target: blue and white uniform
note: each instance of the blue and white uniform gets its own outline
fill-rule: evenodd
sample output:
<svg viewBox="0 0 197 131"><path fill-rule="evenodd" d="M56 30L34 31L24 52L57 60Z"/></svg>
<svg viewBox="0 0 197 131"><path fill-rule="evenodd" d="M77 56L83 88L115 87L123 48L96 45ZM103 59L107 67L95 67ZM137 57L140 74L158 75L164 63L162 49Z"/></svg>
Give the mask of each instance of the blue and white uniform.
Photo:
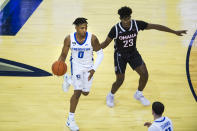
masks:
<svg viewBox="0 0 197 131"><path fill-rule="evenodd" d="M161 117L157 119L156 119L148 129L148 131L173 131L173 126L171 120L167 117Z"/></svg>
<svg viewBox="0 0 197 131"><path fill-rule="evenodd" d="M76 38L76 32L71 34L70 35L70 41L71 57L70 61L71 63L71 71L72 85L73 85L75 90L81 90L84 92L89 92L92 84L93 76L92 79L88 81L89 72L88 71L92 69L94 64L93 59L93 48L91 42L92 34L88 32L86 32L86 37L83 43L79 43Z"/></svg>

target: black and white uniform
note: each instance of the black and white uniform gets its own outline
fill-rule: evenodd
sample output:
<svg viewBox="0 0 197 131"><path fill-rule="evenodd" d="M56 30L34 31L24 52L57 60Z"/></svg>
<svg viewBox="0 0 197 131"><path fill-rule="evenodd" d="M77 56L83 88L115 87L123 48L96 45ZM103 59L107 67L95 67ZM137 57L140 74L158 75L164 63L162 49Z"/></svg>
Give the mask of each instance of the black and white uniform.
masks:
<svg viewBox="0 0 197 131"><path fill-rule="evenodd" d="M127 63L129 63L129 64L133 70L137 67L141 65L143 62L141 56L137 50L136 45L136 43L138 31L143 30L147 27L148 23L144 22L145 21L131 20L131 24L130 28L126 30L126 29L123 28L121 22L120 22L113 26L111 30L108 35L109 38L114 39L114 49L115 47L114 56L114 62L115 70L116 74L124 74L125 72Z"/></svg>

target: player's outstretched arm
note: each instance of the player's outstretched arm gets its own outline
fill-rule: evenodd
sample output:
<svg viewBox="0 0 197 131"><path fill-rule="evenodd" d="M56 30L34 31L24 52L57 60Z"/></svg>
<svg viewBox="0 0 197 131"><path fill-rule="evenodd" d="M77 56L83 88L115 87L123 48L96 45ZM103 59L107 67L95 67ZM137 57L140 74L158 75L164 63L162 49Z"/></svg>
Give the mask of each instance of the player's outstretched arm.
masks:
<svg viewBox="0 0 197 131"><path fill-rule="evenodd" d="M111 43L112 39L109 37L107 37L105 41L101 43L101 48L104 49L105 48Z"/></svg>
<svg viewBox="0 0 197 131"><path fill-rule="evenodd" d="M97 54L97 57L93 67L94 68L89 71L90 75L89 74L88 80L90 80L94 74L94 73L98 67L101 63L103 59L104 56L103 53L101 46L99 43L99 42L96 36L92 34L92 37L91 41L94 52L95 50Z"/></svg>
<svg viewBox="0 0 197 131"><path fill-rule="evenodd" d="M176 31L165 26L157 24L151 24L149 22L146 29L155 29L161 31L163 31L175 34L179 36L184 36L182 35L187 33L187 30L178 30Z"/></svg>
<svg viewBox="0 0 197 131"><path fill-rule="evenodd" d="M63 46L61 54L58 60L59 61L65 61L70 47L70 35L69 35L65 38L64 42L64 46Z"/></svg>

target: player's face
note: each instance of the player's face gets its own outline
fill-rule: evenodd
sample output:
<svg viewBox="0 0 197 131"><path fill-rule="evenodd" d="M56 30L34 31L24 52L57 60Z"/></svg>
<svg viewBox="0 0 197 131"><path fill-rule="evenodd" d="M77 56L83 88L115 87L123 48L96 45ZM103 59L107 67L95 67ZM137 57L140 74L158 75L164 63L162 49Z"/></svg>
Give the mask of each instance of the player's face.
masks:
<svg viewBox="0 0 197 131"><path fill-rule="evenodd" d="M79 24L81 25L76 26L76 30L79 35L83 37L86 35L87 29L87 24L85 23L83 24Z"/></svg>
<svg viewBox="0 0 197 131"><path fill-rule="evenodd" d="M128 17L122 18L121 21L123 27L126 28L130 28L131 24L130 20L131 22L131 17L130 16Z"/></svg>

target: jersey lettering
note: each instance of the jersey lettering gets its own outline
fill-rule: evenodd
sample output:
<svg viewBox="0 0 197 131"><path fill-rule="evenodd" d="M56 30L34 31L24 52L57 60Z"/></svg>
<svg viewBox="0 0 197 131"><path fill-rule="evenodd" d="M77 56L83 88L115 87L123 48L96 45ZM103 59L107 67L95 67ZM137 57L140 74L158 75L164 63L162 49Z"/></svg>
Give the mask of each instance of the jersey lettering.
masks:
<svg viewBox="0 0 197 131"><path fill-rule="evenodd" d="M75 33L70 34L71 44L70 42L71 46L70 45L71 52L71 58L72 56L71 62L76 63L85 67L89 67L93 65L94 64L93 61L93 48L91 42L91 40L92 34L88 32L86 34L87 36L84 42L82 43L84 44L80 44L77 40L75 36Z"/></svg>
<svg viewBox="0 0 197 131"><path fill-rule="evenodd" d="M171 128L170 127L165 130L166 131L171 131Z"/></svg>
<svg viewBox="0 0 197 131"><path fill-rule="evenodd" d="M116 26L117 28L116 34L117 32L117 38L115 40L115 46L114 46L116 51L125 52L131 52L136 51L136 45L137 33L138 33L135 25L133 21L131 21L131 25L130 29L126 30L125 31L119 22Z"/></svg>

